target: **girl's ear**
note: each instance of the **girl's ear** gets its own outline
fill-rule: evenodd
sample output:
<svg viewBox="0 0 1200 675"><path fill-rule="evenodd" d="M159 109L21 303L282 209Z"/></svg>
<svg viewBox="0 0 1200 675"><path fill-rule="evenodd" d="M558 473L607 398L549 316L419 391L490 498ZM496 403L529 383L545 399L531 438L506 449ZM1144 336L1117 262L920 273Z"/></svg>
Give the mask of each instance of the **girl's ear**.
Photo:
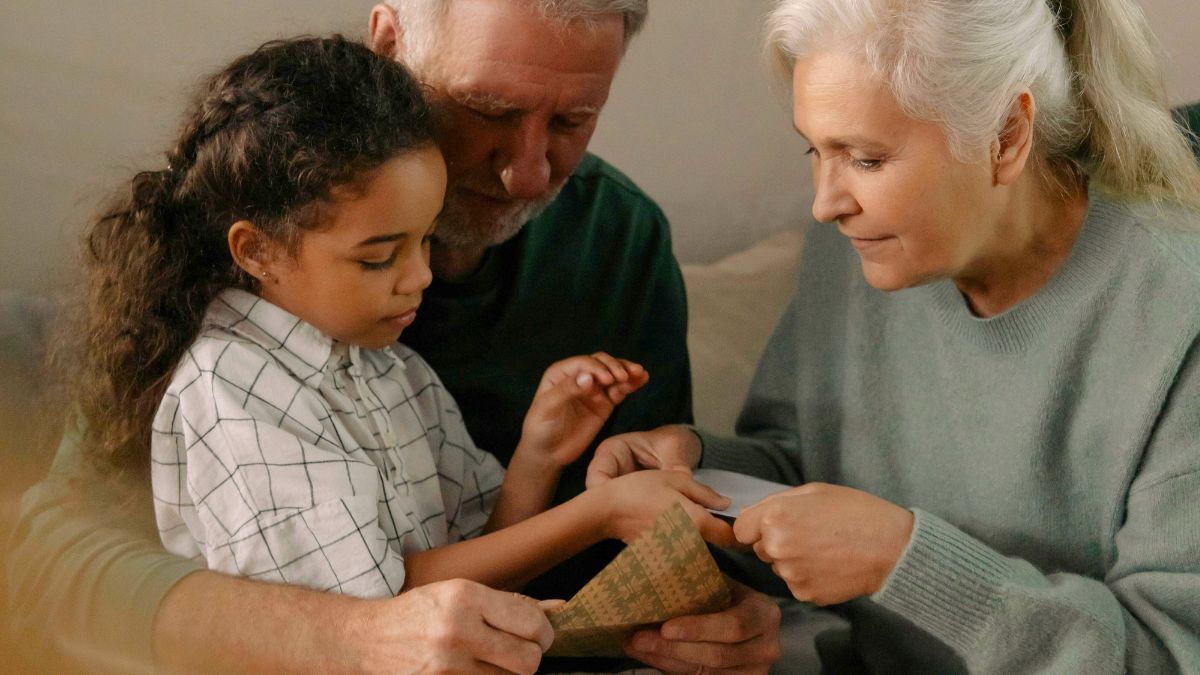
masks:
<svg viewBox="0 0 1200 675"><path fill-rule="evenodd" d="M992 142L992 160L994 180L997 184L1012 185L1022 173L1030 157L1033 143L1033 128L1036 111L1036 107L1032 94L1026 90L1015 101L1004 126L997 139Z"/></svg>
<svg viewBox="0 0 1200 675"><path fill-rule="evenodd" d="M278 278L275 272L277 260L274 244L257 228L250 221L241 220L234 223L229 229L227 236L228 245L232 258L239 267L252 277L264 283Z"/></svg>

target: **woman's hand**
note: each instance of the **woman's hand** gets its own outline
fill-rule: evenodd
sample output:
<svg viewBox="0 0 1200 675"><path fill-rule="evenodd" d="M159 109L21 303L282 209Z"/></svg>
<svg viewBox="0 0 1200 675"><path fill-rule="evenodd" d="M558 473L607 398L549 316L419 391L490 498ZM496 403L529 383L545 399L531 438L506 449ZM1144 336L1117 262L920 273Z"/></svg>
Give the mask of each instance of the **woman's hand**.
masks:
<svg viewBox="0 0 1200 675"><path fill-rule="evenodd" d="M596 500L606 512L601 529L606 537L631 542L649 528L655 519L676 503L680 503L699 529L703 538L714 545L729 547L736 544L730 525L709 513L706 508L722 509L729 505L729 500L696 481L682 471L658 470L637 472L602 484L586 491L584 495Z"/></svg>
<svg viewBox="0 0 1200 675"><path fill-rule="evenodd" d="M738 541L753 548L759 558L772 566L775 573L785 581L796 599L821 605L835 604L878 591L898 561L911 536L914 518L911 512L878 497L851 488L820 483L809 483L768 497L743 511L732 528Z"/></svg>
<svg viewBox="0 0 1200 675"><path fill-rule="evenodd" d="M663 426L650 431L620 434L607 439L600 444L587 471L586 485L590 488L623 475L644 469L673 469L689 473L698 465L701 452L701 441L687 426L675 424Z"/></svg>
<svg viewBox="0 0 1200 675"><path fill-rule="evenodd" d="M580 457L618 404L648 381L650 375L638 364L599 352L589 356L572 357L552 364L544 374L524 422L518 451L529 457L546 460L560 470Z"/></svg>

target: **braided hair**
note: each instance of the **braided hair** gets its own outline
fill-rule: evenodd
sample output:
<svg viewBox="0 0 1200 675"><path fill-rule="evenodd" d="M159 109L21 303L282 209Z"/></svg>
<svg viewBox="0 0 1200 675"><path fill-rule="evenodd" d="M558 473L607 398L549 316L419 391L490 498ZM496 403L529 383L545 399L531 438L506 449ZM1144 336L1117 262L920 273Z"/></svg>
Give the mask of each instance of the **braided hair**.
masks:
<svg viewBox="0 0 1200 675"><path fill-rule="evenodd" d="M65 332L76 344L64 351L76 365L66 392L76 401L85 456L111 474L143 474L148 470L151 423L175 366L197 333L208 304L226 287L256 290L257 282L233 263L226 237L231 224L246 219L270 239L293 251L303 232L319 226L334 187L363 185L373 170L397 155L432 143L430 114L417 84L402 66L340 36L272 41L233 62L202 84L163 170L138 172L93 222L84 239L85 303L77 314L80 325Z"/></svg>

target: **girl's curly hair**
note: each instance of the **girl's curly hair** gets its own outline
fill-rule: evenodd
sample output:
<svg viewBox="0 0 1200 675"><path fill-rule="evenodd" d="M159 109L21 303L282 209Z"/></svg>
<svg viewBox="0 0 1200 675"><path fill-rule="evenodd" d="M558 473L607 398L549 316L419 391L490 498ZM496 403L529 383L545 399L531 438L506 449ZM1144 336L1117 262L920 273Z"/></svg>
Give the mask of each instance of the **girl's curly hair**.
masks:
<svg viewBox="0 0 1200 675"><path fill-rule="evenodd" d="M233 263L226 237L231 224L246 219L272 239L293 250L301 233L320 226L334 187L361 185L377 167L401 153L432 143L431 117L419 86L402 66L340 36L273 41L236 60L202 84L163 171L141 171L109 203L86 233L83 254L87 298L67 336L72 345L63 351L74 365L65 393L76 402L85 456L112 475L147 473L152 420L177 362L198 332L207 306L220 291L231 286L255 291L257 282Z"/></svg>

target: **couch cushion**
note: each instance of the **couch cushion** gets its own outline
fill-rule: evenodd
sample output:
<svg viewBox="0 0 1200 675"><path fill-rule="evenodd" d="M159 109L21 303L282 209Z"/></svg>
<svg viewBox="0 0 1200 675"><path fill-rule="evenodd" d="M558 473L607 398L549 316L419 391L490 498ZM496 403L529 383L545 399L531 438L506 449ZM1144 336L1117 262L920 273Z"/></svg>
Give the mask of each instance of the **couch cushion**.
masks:
<svg viewBox="0 0 1200 675"><path fill-rule="evenodd" d="M795 288L804 233L802 227L779 232L746 249L707 265L687 264L682 266L689 304L688 344L692 368L695 415L698 426L713 432L731 434L758 360L765 345Z"/></svg>

